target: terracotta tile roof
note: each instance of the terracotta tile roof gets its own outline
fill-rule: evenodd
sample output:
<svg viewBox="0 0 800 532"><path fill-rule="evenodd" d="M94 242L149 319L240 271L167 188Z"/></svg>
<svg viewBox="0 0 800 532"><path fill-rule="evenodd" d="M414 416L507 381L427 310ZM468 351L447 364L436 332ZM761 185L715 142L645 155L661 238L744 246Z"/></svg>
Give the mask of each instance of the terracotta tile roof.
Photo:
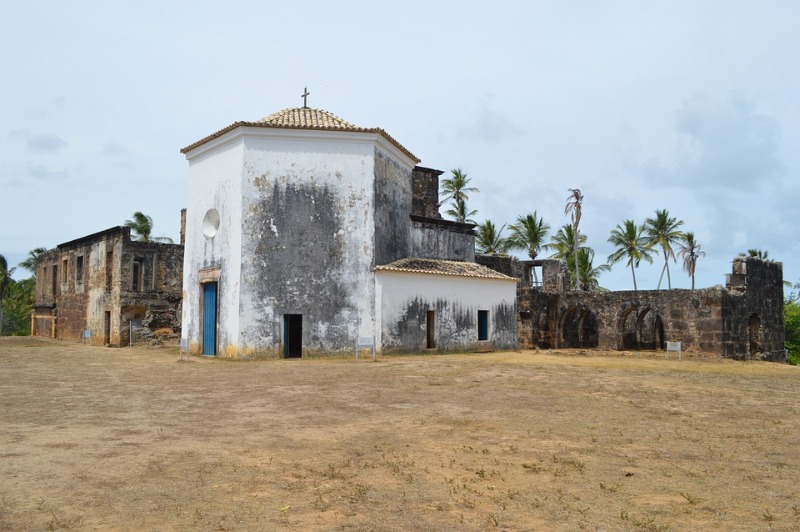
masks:
<svg viewBox="0 0 800 532"><path fill-rule="evenodd" d="M320 109L302 108L289 108L274 113L255 122L239 121L234 123L180 150L184 154L239 127L260 127L314 130L360 132L365 133L376 133L382 136L406 155L418 163L419 159L381 128L365 128L357 126L340 118L332 113Z"/></svg>
<svg viewBox="0 0 800 532"><path fill-rule="evenodd" d="M317 129L337 129L355 131L364 131L364 129L346 121L327 111L309 108L290 108L279 111L257 121L266 125L281 127L306 128Z"/></svg>
<svg viewBox="0 0 800 532"><path fill-rule="evenodd" d="M468 277L517 281L516 279L505 275L482 265L476 263L422 258L404 258L385 265L376 266L374 271L388 271L429 274L462 277Z"/></svg>

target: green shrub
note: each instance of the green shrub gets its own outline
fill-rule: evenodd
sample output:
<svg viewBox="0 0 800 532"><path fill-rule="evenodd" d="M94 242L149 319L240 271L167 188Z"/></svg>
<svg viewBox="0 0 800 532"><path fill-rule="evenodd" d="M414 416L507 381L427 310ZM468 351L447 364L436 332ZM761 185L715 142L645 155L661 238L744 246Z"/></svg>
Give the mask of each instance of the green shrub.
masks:
<svg viewBox="0 0 800 532"><path fill-rule="evenodd" d="M800 365L800 302L796 299L791 302L787 301L784 308L785 316L785 345L789 358L789 362L794 365Z"/></svg>

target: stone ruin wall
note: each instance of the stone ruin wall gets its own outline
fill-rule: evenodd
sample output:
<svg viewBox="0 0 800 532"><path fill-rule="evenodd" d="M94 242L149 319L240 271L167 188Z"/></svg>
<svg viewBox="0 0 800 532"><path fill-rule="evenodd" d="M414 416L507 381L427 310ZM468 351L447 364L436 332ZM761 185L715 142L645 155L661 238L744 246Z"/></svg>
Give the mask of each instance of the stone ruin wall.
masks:
<svg viewBox="0 0 800 532"><path fill-rule="evenodd" d="M598 348L616 350L664 349L666 341L681 341L683 351L709 352L736 359L760 359L785 362L784 338L782 264L749 257L736 257L733 262L732 272L724 288L720 286L695 290L676 289L605 292L583 292L570 290L565 283L566 268L563 262L554 260L518 261L509 257L478 256L478 262L522 280L517 291L518 321L518 344L521 349L552 348ZM541 267L542 286L531 286L529 268L534 265Z"/></svg>
<svg viewBox="0 0 800 532"><path fill-rule="evenodd" d="M85 329L91 331L91 337L84 340L93 345L105 345L124 346L130 344L130 321L135 320L148 329L149 337L158 328L169 328L175 333L176 342L180 331L180 309L182 290L183 247L179 245L130 241L130 229L118 227L66 243L48 251L41 256L37 269L37 278L32 335L83 342L82 333ZM133 262L137 260L141 270L139 286L133 290ZM76 269L78 256L83 258L83 282L79 282ZM53 268L58 276L53 283Z"/></svg>

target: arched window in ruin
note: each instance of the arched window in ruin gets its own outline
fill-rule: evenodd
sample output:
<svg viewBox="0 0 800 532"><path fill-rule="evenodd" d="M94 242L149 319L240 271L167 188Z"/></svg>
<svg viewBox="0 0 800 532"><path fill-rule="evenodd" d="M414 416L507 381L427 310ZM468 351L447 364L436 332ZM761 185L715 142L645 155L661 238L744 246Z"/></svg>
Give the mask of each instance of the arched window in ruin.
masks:
<svg viewBox="0 0 800 532"><path fill-rule="evenodd" d="M758 355L763 352L762 343L762 331L760 315L754 314L750 316L748 323L749 343L749 353L751 357Z"/></svg>

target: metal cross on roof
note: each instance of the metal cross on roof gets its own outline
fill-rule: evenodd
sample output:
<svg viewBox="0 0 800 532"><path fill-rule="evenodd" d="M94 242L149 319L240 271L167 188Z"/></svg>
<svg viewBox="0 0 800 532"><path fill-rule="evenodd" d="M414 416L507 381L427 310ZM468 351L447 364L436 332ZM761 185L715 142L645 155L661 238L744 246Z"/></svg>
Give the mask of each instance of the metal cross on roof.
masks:
<svg viewBox="0 0 800 532"><path fill-rule="evenodd" d="M304 104L303 108L308 108L307 103L307 96L311 95L310 94L307 90L307 87L304 87L304 93L300 96L302 96L304 100Z"/></svg>

